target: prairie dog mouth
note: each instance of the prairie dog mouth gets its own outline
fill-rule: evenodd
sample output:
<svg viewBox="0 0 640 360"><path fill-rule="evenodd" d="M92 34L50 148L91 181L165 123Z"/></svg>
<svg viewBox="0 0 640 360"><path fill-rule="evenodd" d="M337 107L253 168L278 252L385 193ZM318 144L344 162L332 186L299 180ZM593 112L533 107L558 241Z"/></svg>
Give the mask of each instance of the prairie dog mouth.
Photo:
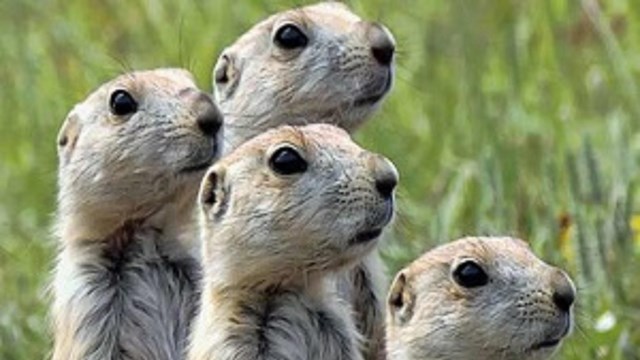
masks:
<svg viewBox="0 0 640 360"><path fill-rule="evenodd" d="M550 349L558 346L565 336L570 332L571 326L571 322L569 318L566 318L562 331L560 335L543 341L533 345L531 348L532 351L534 351L546 349Z"/></svg>
<svg viewBox="0 0 640 360"><path fill-rule="evenodd" d="M376 95L359 99L358 99L354 102L354 106L357 107L366 106L375 104L381 100L384 96L386 93L386 91Z"/></svg>
<svg viewBox="0 0 640 360"><path fill-rule="evenodd" d="M369 222L369 226L367 226L366 230L360 232L351 240L351 244L361 244L368 243L379 237L384 229L391 221L393 217L394 207L394 202L392 198L389 198L384 201L383 209L376 214L373 220Z"/></svg>
<svg viewBox="0 0 640 360"><path fill-rule="evenodd" d="M562 340L562 338L556 338L558 339L547 340L540 343L534 345L531 349L531 350L535 351L545 349L553 348L559 345L559 344Z"/></svg>
<svg viewBox="0 0 640 360"><path fill-rule="evenodd" d="M186 166L180 170L180 173L189 173L198 172L206 169L210 167L215 161L218 155L219 148L216 141L213 146L212 150L206 160L200 162L193 165Z"/></svg>
<svg viewBox="0 0 640 360"><path fill-rule="evenodd" d="M192 173L201 171L206 169L213 164L213 158L208 161L204 162L194 165L183 168L180 172L183 173Z"/></svg>
<svg viewBox="0 0 640 360"><path fill-rule="evenodd" d="M368 106L373 105L377 103L384 98L384 97L389 91L391 87L392 83L393 75L391 70L389 69L386 75L386 80L382 89L370 95L365 96L360 98L357 98L354 102L354 107Z"/></svg>
<svg viewBox="0 0 640 360"><path fill-rule="evenodd" d="M352 240L352 244L360 244L367 243L377 238L381 235L382 231L382 228L379 228L375 229L361 232L356 235Z"/></svg>

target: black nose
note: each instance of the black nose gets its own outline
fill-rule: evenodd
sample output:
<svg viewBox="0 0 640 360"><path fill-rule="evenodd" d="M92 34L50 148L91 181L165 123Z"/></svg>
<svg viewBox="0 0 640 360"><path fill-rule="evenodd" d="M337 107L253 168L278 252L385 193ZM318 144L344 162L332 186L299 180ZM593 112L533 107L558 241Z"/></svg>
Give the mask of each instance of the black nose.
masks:
<svg viewBox="0 0 640 360"><path fill-rule="evenodd" d="M563 311L568 312L575 301L575 290L572 284L564 273L559 271L555 283L555 287L553 291L552 297L553 301L559 309Z"/></svg>
<svg viewBox="0 0 640 360"><path fill-rule="evenodd" d="M213 102L210 96L204 93L198 93L194 98L194 107L197 115L196 122L199 128L205 135L215 137L222 126L223 119L222 115L217 107Z"/></svg>
<svg viewBox="0 0 640 360"><path fill-rule="evenodd" d="M375 23L371 23L368 33L368 38L370 42L373 57L382 65L387 66L392 62L395 50L395 44L393 39L388 32L382 25Z"/></svg>
<svg viewBox="0 0 640 360"><path fill-rule="evenodd" d="M573 292L559 292L557 291L553 293L553 300L556 305L563 311L569 311L575 299L575 296Z"/></svg>
<svg viewBox="0 0 640 360"><path fill-rule="evenodd" d="M178 95L187 103L195 117L195 122L204 135L214 137L217 135L223 124L223 116L213 101L211 96L194 88L190 87L181 90Z"/></svg>
<svg viewBox="0 0 640 360"><path fill-rule="evenodd" d="M380 194L385 198L390 198L392 195L394 190L397 185L397 177L390 175L379 178L380 179L376 179L375 184L376 188Z"/></svg>
<svg viewBox="0 0 640 360"><path fill-rule="evenodd" d="M208 136L216 136L222 125L221 117L219 112L215 106L207 110L206 110L197 117L196 121L198 126L203 133Z"/></svg>
<svg viewBox="0 0 640 360"><path fill-rule="evenodd" d="M394 190L398 183L399 178L398 173L394 165L386 158L380 155L374 154L369 155L369 165L373 173L373 179L376 189L381 196L386 199L391 198Z"/></svg>

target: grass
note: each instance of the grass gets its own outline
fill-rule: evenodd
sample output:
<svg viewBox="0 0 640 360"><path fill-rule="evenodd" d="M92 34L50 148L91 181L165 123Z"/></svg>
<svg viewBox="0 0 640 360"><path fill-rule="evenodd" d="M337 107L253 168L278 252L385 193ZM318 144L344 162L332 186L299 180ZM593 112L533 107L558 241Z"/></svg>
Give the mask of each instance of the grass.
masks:
<svg viewBox="0 0 640 360"><path fill-rule="evenodd" d="M360 143L393 159L401 173L398 221L383 251L391 274L433 245L467 234L508 234L526 238L541 257L568 270L579 285L578 327L558 359L640 359L640 289L636 276L640 271L640 213L637 192L640 169L640 1L550 0L530 1L456 0L408 1L351 1L356 12L387 24L399 40L397 83L382 111L356 136ZM202 1L136 0L128 2L8 0L0 3L0 152L2 159L0 183L0 359L34 359L46 357L52 343L46 320L48 297L46 291L56 246L49 232L55 201L55 135L67 112L99 84L126 70L178 65L194 71L202 88L210 90L210 71L218 53L255 22L269 13L301 3L289 1Z"/></svg>

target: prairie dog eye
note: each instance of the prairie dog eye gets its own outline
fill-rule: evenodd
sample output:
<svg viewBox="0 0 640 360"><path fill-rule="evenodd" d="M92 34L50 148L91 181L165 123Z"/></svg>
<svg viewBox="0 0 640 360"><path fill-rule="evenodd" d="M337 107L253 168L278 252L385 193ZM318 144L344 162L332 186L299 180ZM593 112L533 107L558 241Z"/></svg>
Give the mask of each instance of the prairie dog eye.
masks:
<svg viewBox="0 0 640 360"><path fill-rule="evenodd" d="M116 90L111 95L109 103L112 114L119 116L123 116L132 114L136 112L138 107L137 103L130 93L124 90Z"/></svg>
<svg viewBox="0 0 640 360"><path fill-rule="evenodd" d="M289 24L282 25L276 32L274 38L274 43L280 47L286 49L292 49L301 48L305 47L308 43L308 38L300 28L293 24Z"/></svg>
<svg viewBox="0 0 640 360"><path fill-rule="evenodd" d="M473 288L483 286L487 284L489 279L486 273L475 261L471 260L465 260L457 266L453 272L453 277L456 282L461 286L467 288Z"/></svg>
<svg viewBox="0 0 640 360"><path fill-rule="evenodd" d="M301 156L297 150L289 146L285 146L274 151L269 160L269 165L274 172L281 175L291 175L305 172L307 170L308 164L305 159Z"/></svg>

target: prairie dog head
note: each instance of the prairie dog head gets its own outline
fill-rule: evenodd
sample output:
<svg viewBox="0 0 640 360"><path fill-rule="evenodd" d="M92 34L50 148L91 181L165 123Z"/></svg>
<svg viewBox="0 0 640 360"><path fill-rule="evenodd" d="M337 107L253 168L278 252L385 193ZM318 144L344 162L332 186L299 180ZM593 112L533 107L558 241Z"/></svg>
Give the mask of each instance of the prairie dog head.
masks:
<svg viewBox="0 0 640 360"><path fill-rule="evenodd" d="M187 203L195 199L200 178L213 161L217 151L217 136L222 123L221 115L209 96L198 90L190 73L180 69L159 69L125 74L101 86L71 110L61 128L58 137L59 171L59 211L62 219L73 218L74 237L86 237L101 236L129 220L143 218L160 209L166 204Z"/></svg>
<svg viewBox="0 0 640 360"><path fill-rule="evenodd" d="M225 116L225 153L233 149L243 141L269 128L281 125L302 125L321 122L334 124L351 132L364 122L378 107L392 86L395 42L389 30L381 24L365 21L350 11L346 5L335 2L325 2L278 13L254 26L221 54L213 71L213 84L216 100Z"/></svg>
<svg viewBox="0 0 640 360"><path fill-rule="evenodd" d="M397 171L390 161L380 155L371 153L357 146L344 130L324 123L300 127L286 126L271 130L248 141L219 161L209 170L202 183L199 196L205 267L209 273L224 278L226 273L237 284L264 284L283 283L338 270L356 261L373 249L382 230L391 220L394 207L393 192L398 180Z"/></svg>
<svg viewBox="0 0 640 360"><path fill-rule="evenodd" d="M388 299L388 352L393 359L487 359L523 360L546 359L551 355L572 328L572 307L576 295L573 283L565 272L538 259L522 240L504 237L469 237L440 246L428 252L399 273L392 284Z"/></svg>

